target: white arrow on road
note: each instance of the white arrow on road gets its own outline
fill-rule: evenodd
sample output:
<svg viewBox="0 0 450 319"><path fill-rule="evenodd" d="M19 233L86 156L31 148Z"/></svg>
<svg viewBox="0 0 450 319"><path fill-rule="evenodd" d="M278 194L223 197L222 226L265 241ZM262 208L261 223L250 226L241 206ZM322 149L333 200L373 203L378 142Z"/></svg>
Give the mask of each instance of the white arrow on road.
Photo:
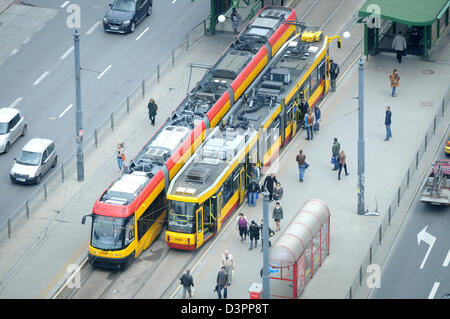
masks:
<svg viewBox="0 0 450 319"><path fill-rule="evenodd" d="M418 245L420 245L421 241L423 241L429 245L428 251L427 252L424 258L420 267L420 269L423 269L424 265L433 246L435 242L436 238L437 237L432 236L430 233L426 232L428 226L427 224L417 235Z"/></svg>

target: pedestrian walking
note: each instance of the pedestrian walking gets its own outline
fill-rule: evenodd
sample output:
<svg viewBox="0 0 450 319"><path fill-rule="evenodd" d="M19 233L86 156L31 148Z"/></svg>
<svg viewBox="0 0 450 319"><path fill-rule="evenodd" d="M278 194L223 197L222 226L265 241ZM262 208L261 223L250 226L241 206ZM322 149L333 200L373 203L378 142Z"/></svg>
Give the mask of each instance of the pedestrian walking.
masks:
<svg viewBox="0 0 450 319"><path fill-rule="evenodd" d="M313 127L315 120L314 114L309 110L306 116L306 122L307 136L306 140L312 140L313 138Z"/></svg>
<svg viewBox="0 0 450 319"><path fill-rule="evenodd" d="M222 256L222 261L221 266L224 267L225 271L227 275L227 286L231 285L232 281L233 271L235 267L235 265L233 257L229 252L227 249Z"/></svg>
<svg viewBox="0 0 450 319"><path fill-rule="evenodd" d="M261 233L261 252L263 251L263 247L264 243L263 240L264 236L263 231L263 225L264 223L262 218L261 221L259 228ZM274 231L269 227L269 247L271 247L271 243L270 238L271 237L274 235Z"/></svg>
<svg viewBox="0 0 450 319"><path fill-rule="evenodd" d="M333 142L332 151L332 157L331 162L334 166L335 167L331 170L338 170L339 168L339 163L338 159L340 151L340 143L339 143L337 138L335 137Z"/></svg>
<svg viewBox="0 0 450 319"><path fill-rule="evenodd" d="M314 108L315 124L314 122L313 130L317 132L321 129L320 128L321 112L318 106L316 105Z"/></svg>
<svg viewBox="0 0 450 319"><path fill-rule="evenodd" d="M343 167L345 171L345 175L348 176L346 161L346 156L343 150L342 150L339 155L338 159L339 163L338 180L341 180L340 176L342 169Z"/></svg>
<svg viewBox="0 0 450 319"><path fill-rule="evenodd" d="M300 125L304 125L304 120L305 116L307 113L309 109L309 104L303 96L302 95L301 101L299 105L300 112L300 116L299 121L300 119Z"/></svg>
<svg viewBox="0 0 450 319"><path fill-rule="evenodd" d="M124 161L125 163L124 145L123 143L119 143L118 145L117 143L117 153L116 151L117 157L117 163L120 170L122 170L123 166Z"/></svg>
<svg viewBox="0 0 450 319"><path fill-rule="evenodd" d="M283 195L283 188L282 188L280 183L277 183L274 189L273 194L273 199L277 201L281 200L281 199Z"/></svg>
<svg viewBox="0 0 450 319"><path fill-rule="evenodd" d="M223 299L227 299L227 296L228 276L226 272L225 267L222 266L220 270L217 275L215 292L216 290L218 294L218 299L222 299L222 293L221 295L222 288L224 291Z"/></svg>
<svg viewBox="0 0 450 319"><path fill-rule="evenodd" d="M260 229L259 227L254 220L252 220L249 228L250 246L249 250L253 249L253 240L254 242L254 246L256 249L257 245L257 242L259 238Z"/></svg>
<svg viewBox="0 0 450 319"><path fill-rule="evenodd" d="M193 278L191 274L190 276L190 270L188 269L185 274L182 275L179 279L180 279L180 283L183 287L183 293L182 298L185 299L186 297L186 292L190 293L189 294L189 298L193 297L192 296L192 292L191 287L193 288L194 287Z"/></svg>
<svg viewBox="0 0 450 319"><path fill-rule="evenodd" d="M154 126L155 124L155 116L156 118L158 108L156 103L154 99L152 98L150 98L150 100L148 104L149 119L150 119L152 125Z"/></svg>
<svg viewBox="0 0 450 319"><path fill-rule="evenodd" d="M397 96L396 92L398 85L399 87L399 82L400 78L398 74L398 70L396 69L394 69L392 74L389 76L392 90L392 97L396 97Z"/></svg>
<svg viewBox="0 0 450 319"><path fill-rule="evenodd" d="M390 129L391 123L391 118L392 114L390 110L390 106L387 106L386 108L385 117L386 135L385 141L387 141L392 137L391 128Z"/></svg>
<svg viewBox="0 0 450 319"><path fill-rule="evenodd" d="M304 154L302 148L301 150L300 148L299 153L296 157L296 160L298 164L299 172L299 181L302 182L303 182L304 176L306 169L306 155Z"/></svg>
<svg viewBox="0 0 450 319"><path fill-rule="evenodd" d="M249 183L248 188L248 203L250 207L255 207L256 205L256 197L259 191L260 191L259 186L259 185L255 179L253 178L252 178Z"/></svg>
<svg viewBox="0 0 450 319"><path fill-rule="evenodd" d="M236 8L233 8L232 10L231 17L232 27L235 34L238 34L238 30L239 22L240 18L238 13L237 12Z"/></svg>
<svg viewBox="0 0 450 319"><path fill-rule="evenodd" d="M241 242L242 241L246 240L248 223L247 219L244 215L243 213L239 213L239 215L237 219L237 225L239 230L239 234L241 238Z"/></svg>
<svg viewBox="0 0 450 319"><path fill-rule="evenodd" d="M280 231L280 223L283 218L283 210L280 203L278 202L277 201L273 211L273 215L272 217L276 225L276 230L277 232Z"/></svg>
<svg viewBox="0 0 450 319"><path fill-rule="evenodd" d="M396 36L395 36L392 44L392 48L395 50L397 57L398 62L401 63L403 55L404 56L406 56L407 43L401 31L400 30Z"/></svg>
<svg viewBox="0 0 450 319"><path fill-rule="evenodd" d="M256 164L252 163L252 178L256 180L257 181L259 180L260 174L260 170L258 166Z"/></svg>
<svg viewBox="0 0 450 319"><path fill-rule="evenodd" d="M418 28L417 27L413 27L409 38L410 46L410 50L411 54L416 55L421 55L420 43L421 41L421 33L420 33Z"/></svg>
<svg viewBox="0 0 450 319"><path fill-rule="evenodd" d="M272 201L273 197L273 192L274 184L278 183L278 182L274 173L271 173L271 174L267 176L264 182L263 186L268 190L269 194L269 200Z"/></svg>
<svg viewBox="0 0 450 319"><path fill-rule="evenodd" d="M339 65L336 63L331 59L330 60L330 77L331 91L334 92L336 91L336 81L340 71Z"/></svg>

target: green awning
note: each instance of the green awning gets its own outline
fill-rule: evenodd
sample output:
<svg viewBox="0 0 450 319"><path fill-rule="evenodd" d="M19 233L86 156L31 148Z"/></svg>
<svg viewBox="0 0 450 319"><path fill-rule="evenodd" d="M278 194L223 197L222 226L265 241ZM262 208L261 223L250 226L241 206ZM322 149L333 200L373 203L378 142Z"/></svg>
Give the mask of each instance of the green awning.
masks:
<svg viewBox="0 0 450 319"><path fill-rule="evenodd" d="M449 7L450 0L367 0L366 2L359 11L359 22L365 17L369 16L373 13L375 6L379 6L379 11L382 19L389 20L403 24L418 26L424 26L433 24L436 21L437 17Z"/></svg>

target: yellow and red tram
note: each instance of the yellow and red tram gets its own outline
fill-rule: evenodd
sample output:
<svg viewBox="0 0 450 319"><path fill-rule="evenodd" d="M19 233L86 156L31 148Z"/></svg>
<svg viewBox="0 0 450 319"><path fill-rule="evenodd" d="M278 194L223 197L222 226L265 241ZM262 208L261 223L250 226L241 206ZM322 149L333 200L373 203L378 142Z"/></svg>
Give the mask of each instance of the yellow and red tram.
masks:
<svg viewBox="0 0 450 319"><path fill-rule="evenodd" d="M167 217L167 208L166 194L170 181L182 167L207 136L210 130L215 127L234 104L238 102L242 94L263 69L282 45L295 33L296 27L285 22L295 22L296 14L293 9L282 7L268 6L259 11L222 55L158 130L108 187L94 205L92 214L86 216L92 217L91 239L89 246L89 262L95 266L114 267L124 267L150 245L161 232Z"/></svg>
<svg viewBox="0 0 450 319"><path fill-rule="evenodd" d="M300 122L298 105L301 95L307 99L311 108L328 92L330 84L329 63L329 44L337 38L339 48L341 43L339 36L327 37L320 31L305 31L289 41L279 50L263 73L259 75L246 92L246 99L240 99L224 118L222 127L216 127L202 145L184 166L171 182L167 193L168 207L168 225L165 237L168 246L175 249L194 250L202 246L204 242L213 237L221 228L224 222L245 199L247 186L252 164L264 167L269 166L282 148L299 130Z"/></svg>

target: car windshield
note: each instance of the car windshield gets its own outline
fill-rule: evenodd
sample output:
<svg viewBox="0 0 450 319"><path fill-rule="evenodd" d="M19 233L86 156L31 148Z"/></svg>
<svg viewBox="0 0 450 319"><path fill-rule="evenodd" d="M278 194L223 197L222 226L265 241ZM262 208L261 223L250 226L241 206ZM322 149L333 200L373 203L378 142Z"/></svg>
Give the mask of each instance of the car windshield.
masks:
<svg viewBox="0 0 450 319"><path fill-rule="evenodd" d="M16 162L23 165L30 165L35 166L40 164L41 158L41 154L39 153L32 152L26 151L22 151L19 156L20 157L16 158Z"/></svg>
<svg viewBox="0 0 450 319"><path fill-rule="evenodd" d="M135 1L131 0L116 0L113 5L112 8L114 10L122 11L131 12L135 10Z"/></svg>
<svg viewBox="0 0 450 319"><path fill-rule="evenodd" d="M182 233L195 233L195 216L194 214L196 205L193 203L182 202L174 201L170 201L169 204L168 229L170 231Z"/></svg>
<svg viewBox="0 0 450 319"><path fill-rule="evenodd" d="M8 133L8 123L0 123L0 135L2 135Z"/></svg>
<svg viewBox="0 0 450 319"><path fill-rule="evenodd" d="M124 245L125 224L126 220L125 218L119 218L97 215L93 215L91 245L96 248L104 250L115 250L122 249Z"/></svg>

